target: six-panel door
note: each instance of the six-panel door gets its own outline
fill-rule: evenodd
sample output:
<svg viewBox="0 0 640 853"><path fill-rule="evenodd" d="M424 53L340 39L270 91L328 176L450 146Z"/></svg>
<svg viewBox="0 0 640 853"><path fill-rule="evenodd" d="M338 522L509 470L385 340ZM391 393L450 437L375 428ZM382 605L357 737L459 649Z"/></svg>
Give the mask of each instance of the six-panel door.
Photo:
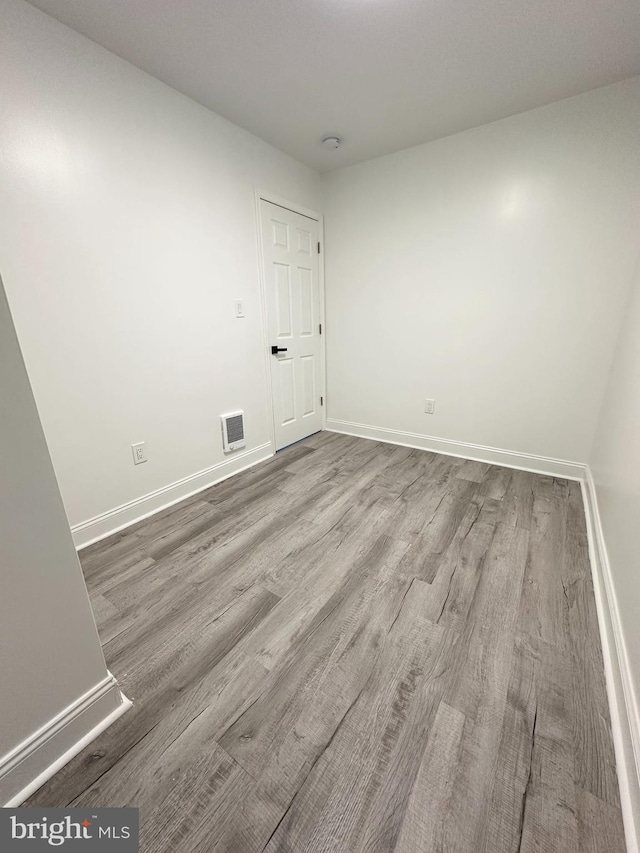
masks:
<svg viewBox="0 0 640 853"><path fill-rule="evenodd" d="M320 297L318 283L318 222L266 201L261 201L261 214L265 271L267 319L274 411L276 449L280 449L322 429L321 393ZM272 355L271 348L276 346L282 351Z"/></svg>

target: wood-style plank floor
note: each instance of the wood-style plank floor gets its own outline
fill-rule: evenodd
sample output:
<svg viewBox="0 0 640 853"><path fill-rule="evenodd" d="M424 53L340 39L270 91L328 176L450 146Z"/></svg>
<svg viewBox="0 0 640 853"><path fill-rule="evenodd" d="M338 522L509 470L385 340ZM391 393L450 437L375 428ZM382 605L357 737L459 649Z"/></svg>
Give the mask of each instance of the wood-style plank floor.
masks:
<svg viewBox="0 0 640 853"><path fill-rule="evenodd" d="M109 667L135 706L35 794L28 805L139 806L143 853L360 851L410 853L528 853L532 851L623 853L625 846L580 487L573 482L330 433L319 433L259 465L80 553Z"/></svg>

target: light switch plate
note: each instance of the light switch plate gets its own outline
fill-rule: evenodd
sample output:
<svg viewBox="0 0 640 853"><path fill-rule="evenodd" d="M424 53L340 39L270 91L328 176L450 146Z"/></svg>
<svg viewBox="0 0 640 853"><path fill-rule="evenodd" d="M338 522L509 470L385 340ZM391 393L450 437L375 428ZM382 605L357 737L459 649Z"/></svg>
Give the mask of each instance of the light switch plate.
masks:
<svg viewBox="0 0 640 853"><path fill-rule="evenodd" d="M243 300L235 300L234 304L235 310L235 314L236 318L243 318L245 317Z"/></svg>

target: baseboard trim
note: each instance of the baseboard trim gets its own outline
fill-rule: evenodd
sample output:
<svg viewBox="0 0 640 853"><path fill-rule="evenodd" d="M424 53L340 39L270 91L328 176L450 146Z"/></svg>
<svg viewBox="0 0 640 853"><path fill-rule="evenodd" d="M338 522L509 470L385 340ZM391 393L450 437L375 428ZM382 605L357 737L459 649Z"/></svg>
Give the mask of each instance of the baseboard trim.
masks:
<svg viewBox="0 0 640 853"><path fill-rule="evenodd" d="M430 451L443 454L527 471L576 480L584 480L587 468L585 464L512 451L403 431L328 418L326 426L326 430Z"/></svg>
<svg viewBox="0 0 640 853"><path fill-rule="evenodd" d="M623 819L628 853L638 853L640 834L640 719L626 646L597 499L597 492L591 471L588 467L582 483L582 488L586 519L593 581L601 640L620 790Z"/></svg>
<svg viewBox="0 0 640 853"><path fill-rule="evenodd" d="M0 801L6 807L16 807L24 801L128 709L132 704L120 691L113 675L109 673L104 679L80 697L0 760Z"/></svg>
<svg viewBox="0 0 640 853"><path fill-rule="evenodd" d="M74 542L78 551L83 548L179 502L229 477L255 465L273 456L274 450L272 443L268 442L253 449L239 453L212 466L140 497L134 500L71 527Z"/></svg>

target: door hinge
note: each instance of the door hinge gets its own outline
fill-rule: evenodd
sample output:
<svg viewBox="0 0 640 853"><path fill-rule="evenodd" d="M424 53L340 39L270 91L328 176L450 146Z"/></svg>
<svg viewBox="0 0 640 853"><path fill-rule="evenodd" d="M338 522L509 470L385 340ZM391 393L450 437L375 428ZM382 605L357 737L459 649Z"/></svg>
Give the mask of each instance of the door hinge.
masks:
<svg viewBox="0 0 640 853"><path fill-rule="evenodd" d="M322 325L320 322L319 327L319 334L322 335Z"/></svg>
<svg viewBox="0 0 640 853"><path fill-rule="evenodd" d="M322 395L320 401L322 407L324 405L323 401L323 397Z"/></svg>
<svg viewBox="0 0 640 853"><path fill-rule="evenodd" d="M318 240L317 247L317 251L319 255L321 252L321 245L319 241Z"/></svg>

